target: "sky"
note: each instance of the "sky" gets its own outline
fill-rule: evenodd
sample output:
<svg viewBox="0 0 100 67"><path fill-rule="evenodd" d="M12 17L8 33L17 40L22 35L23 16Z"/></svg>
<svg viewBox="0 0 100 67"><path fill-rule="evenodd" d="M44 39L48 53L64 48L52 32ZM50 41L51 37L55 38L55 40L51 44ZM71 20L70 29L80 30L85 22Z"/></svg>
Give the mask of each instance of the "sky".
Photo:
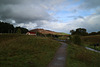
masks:
<svg viewBox="0 0 100 67"><path fill-rule="evenodd" d="M37 28L41 28L54 31L59 32L71 33L70 32L70 30L74 30L78 28L83 28L87 29L87 32L95 32L100 31L100 0L0 0L0 20L6 22L13 24L16 28L16 26L24 27L30 30L33 29Z"/></svg>

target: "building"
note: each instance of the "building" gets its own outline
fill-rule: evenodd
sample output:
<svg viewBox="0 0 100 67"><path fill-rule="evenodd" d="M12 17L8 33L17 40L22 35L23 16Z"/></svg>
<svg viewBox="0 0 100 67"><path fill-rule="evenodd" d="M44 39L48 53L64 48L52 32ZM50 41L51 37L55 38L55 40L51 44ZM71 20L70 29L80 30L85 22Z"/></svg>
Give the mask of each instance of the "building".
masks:
<svg viewBox="0 0 100 67"><path fill-rule="evenodd" d="M26 35L31 35L36 36L36 32L27 32Z"/></svg>

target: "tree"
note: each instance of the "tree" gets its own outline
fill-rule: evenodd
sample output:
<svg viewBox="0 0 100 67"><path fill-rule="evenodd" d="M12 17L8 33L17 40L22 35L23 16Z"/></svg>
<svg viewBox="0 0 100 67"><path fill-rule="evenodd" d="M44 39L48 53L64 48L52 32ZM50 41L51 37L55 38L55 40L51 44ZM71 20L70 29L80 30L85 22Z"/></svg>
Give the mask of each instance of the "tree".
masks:
<svg viewBox="0 0 100 67"><path fill-rule="evenodd" d="M97 34L100 34L100 31L98 31Z"/></svg>
<svg viewBox="0 0 100 67"><path fill-rule="evenodd" d="M13 33L14 30L14 26L12 24L4 22L0 22L0 33Z"/></svg>
<svg viewBox="0 0 100 67"><path fill-rule="evenodd" d="M97 33L96 32L93 32L89 33L89 35L97 35Z"/></svg>
<svg viewBox="0 0 100 67"><path fill-rule="evenodd" d="M70 30L71 35L74 35L75 33L75 31L74 30Z"/></svg>
<svg viewBox="0 0 100 67"><path fill-rule="evenodd" d="M84 35L82 36L87 35L86 29L82 28L78 28L77 30L76 28L76 34L80 35Z"/></svg>
<svg viewBox="0 0 100 67"><path fill-rule="evenodd" d="M22 29L18 28L16 33L19 34L21 34L21 30Z"/></svg>
<svg viewBox="0 0 100 67"><path fill-rule="evenodd" d="M20 29L22 34L26 34L24 33L28 32L28 29L21 27L16 27L15 29L13 25L9 23L3 22L0 21L0 33L16 33L18 29Z"/></svg>
<svg viewBox="0 0 100 67"><path fill-rule="evenodd" d="M26 34L28 31L28 29L20 27L17 27L13 30L15 30L15 33L17 33L17 30L20 29L21 30L21 34Z"/></svg>
<svg viewBox="0 0 100 67"><path fill-rule="evenodd" d="M72 30L70 31L72 35L81 35L84 36L89 34L85 31L87 30L83 28L79 28L77 29L75 30L77 31Z"/></svg>

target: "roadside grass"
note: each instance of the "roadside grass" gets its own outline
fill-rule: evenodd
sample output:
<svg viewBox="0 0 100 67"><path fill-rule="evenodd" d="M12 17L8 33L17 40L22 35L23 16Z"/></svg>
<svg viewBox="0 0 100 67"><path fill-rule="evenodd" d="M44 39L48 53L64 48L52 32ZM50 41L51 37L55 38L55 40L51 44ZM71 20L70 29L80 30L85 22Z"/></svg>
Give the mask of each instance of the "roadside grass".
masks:
<svg viewBox="0 0 100 67"><path fill-rule="evenodd" d="M62 36L57 39L63 40L66 40L68 38L66 36Z"/></svg>
<svg viewBox="0 0 100 67"><path fill-rule="evenodd" d="M100 53L98 53L85 49L84 47L73 44L69 45L68 44L67 53L67 60L66 67L100 67Z"/></svg>
<svg viewBox="0 0 100 67"><path fill-rule="evenodd" d="M54 56L55 53L58 48L59 46L60 48L60 43L57 42L57 41L44 37L37 37L31 36L21 35L19 36L15 35L15 38L12 34L13 38L8 35L6 36L7 35L3 36L7 38L6 39L4 38L0 38L0 40L2 40L2 42L0 44L0 67L46 67L50 61L51 61ZM3 41L2 39L6 40L7 41ZM3 37L2 35L1 37ZM10 42L9 40L10 38Z"/></svg>

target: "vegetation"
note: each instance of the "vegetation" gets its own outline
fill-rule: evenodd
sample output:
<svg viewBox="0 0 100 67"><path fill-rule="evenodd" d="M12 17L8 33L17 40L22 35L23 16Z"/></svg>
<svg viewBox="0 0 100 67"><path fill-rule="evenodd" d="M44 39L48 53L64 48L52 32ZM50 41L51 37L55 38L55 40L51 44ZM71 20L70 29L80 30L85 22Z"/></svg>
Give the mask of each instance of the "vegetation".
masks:
<svg viewBox="0 0 100 67"><path fill-rule="evenodd" d="M76 29L76 31L72 30L70 31L72 35L74 35L74 37L72 36L72 41L74 44L79 44L82 43L82 45L87 46L89 47L97 50L100 50L100 31L97 32L91 32L91 33L88 33L86 32L86 29L83 28L78 28L78 29ZM81 39L78 36L81 36ZM96 46L99 45L99 46ZM83 40L81 41L81 40ZM75 37L76 36L76 37Z"/></svg>
<svg viewBox="0 0 100 67"><path fill-rule="evenodd" d="M100 67L100 53L96 53L92 51L88 50L87 50L83 47L78 45L72 44L70 45L68 45L67 52L67 62L66 66L69 67Z"/></svg>
<svg viewBox="0 0 100 67"><path fill-rule="evenodd" d="M100 35L100 31L96 32L92 32L88 34L90 35Z"/></svg>
<svg viewBox="0 0 100 67"><path fill-rule="evenodd" d="M11 24L10 23L2 22L0 20L0 33L18 33L16 32L20 29L22 31L19 31L23 34L25 34L28 30L25 28L19 27L15 27Z"/></svg>
<svg viewBox="0 0 100 67"><path fill-rule="evenodd" d="M6 34L3 34L5 35L0 35L0 66L3 67L46 67L47 65L51 60L53 58L56 51L60 45L57 41L49 39L50 38L42 37L28 36L24 35L8 34L10 35Z"/></svg>
<svg viewBox="0 0 100 67"><path fill-rule="evenodd" d="M14 33L18 33L19 30L19 33L24 34L26 34L28 31L28 29L20 27L17 27L13 30L15 30Z"/></svg>
<svg viewBox="0 0 100 67"><path fill-rule="evenodd" d="M75 30L70 30L71 35L79 35L83 36L92 35L100 35L100 31L96 32L94 32L88 33L86 29L84 28L78 28Z"/></svg>
<svg viewBox="0 0 100 67"><path fill-rule="evenodd" d="M66 66L69 67L100 67L100 62L99 64L100 60L99 61L100 57L100 53L99 53L85 49L85 47L84 47L85 46L87 46L93 48L94 48L93 44L99 43L100 45L100 35L86 36L81 35L79 38L79 35L81 34L75 34L71 36L71 40L69 44L71 45L68 45L67 52L67 62ZM99 46L94 49L100 50L100 46ZM84 45L83 46L78 45L79 44L81 43L81 45Z"/></svg>
<svg viewBox="0 0 100 67"><path fill-rule="evenodd" d="M100 46L95 46L95 47L92 45L93 46L85 44L85 46L96 50L100 51Z"/></svg>
<svg viewBox="0 0 100 67"><path fill-rule="evenodd" d="M79 35L75 35L71 37L72 44L73 43L79 45L81 45L81 39Z"/></svg>
<svg viewBox="0 0 100 67"><path fill-rule="evenodd" d="M87 30L83 28L79 28L77 29L75 30L77 31L72 30L70 31L71 35L80 35L85 36L89 34L85 31Z"/></svg>
<svg viewBox="0 0 100 67"><path fill-rule="evenodd" d="M8 23L0 22L0 33L12 33L14 30L14 26L13 25Z"/></svg>
<svg viewBox="0 0 100 67"><path fill-rule="evenodd" d="M100 50L100 35L92 35L90 36L86 36L82 37L84 36L81 37L82 41L83 44L84 42L84 46L85 46L98 50ZM94 44L96 44L99 43L99 46L98 46L94 48Z"/></svg>
<svg viewBox="0 0 100 67"><path fill-rule="evenodd" d="M11 41L16 38L22 36L21 34L1 34L0 37L0 45L3 41L4 43L10 41L11 39Z"/></svg>
<svg viewBox="0 0 100 67"><path fill-rule="evenodd" d="M61 32L63 33L60 34L65 35L69 35L69 34Z"/></svg>
<svg viewBox="0 0 100 67"><path fill-rule="evenodd" d="M100 43L100 35L94 35L90 36L83 36L81 37L82 41L86 44L91 44Z"/></svg>
<svg viewBox="0 0 100 67"><path fill-rule="evenodd" d="M57 38L61 40L66 40L68 38L65 36L61 36Z"/></svg>
<svg viewBox="0 0 100 67"><path fill-rule="evenodd" d="M16 33L19 34L21 34L21 29L19 29L21 28L17 29Z"/></svg>

